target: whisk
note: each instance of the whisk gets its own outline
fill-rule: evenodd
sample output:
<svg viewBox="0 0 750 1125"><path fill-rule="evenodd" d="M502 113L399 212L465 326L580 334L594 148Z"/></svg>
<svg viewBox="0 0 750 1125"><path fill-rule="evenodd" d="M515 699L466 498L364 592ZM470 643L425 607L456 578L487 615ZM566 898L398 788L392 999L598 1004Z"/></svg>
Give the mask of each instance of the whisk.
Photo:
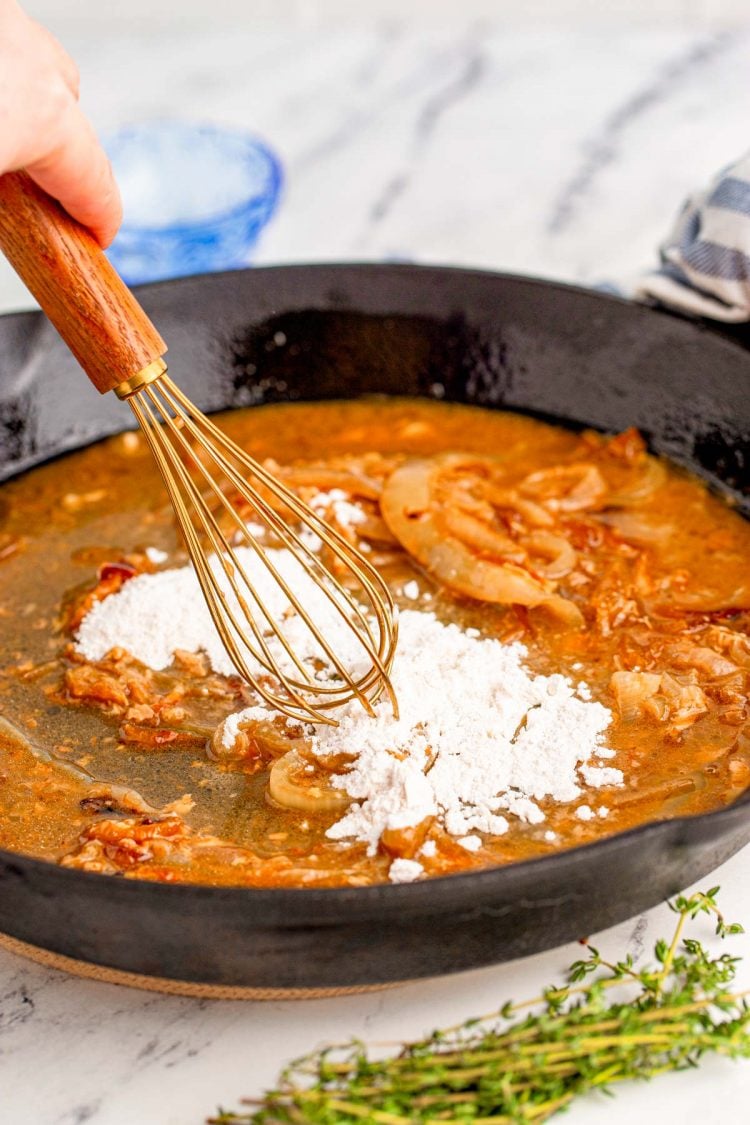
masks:
<svg viewBox="0 0 750 1125"><path fill-rule="evenodd" d="M111 390L130 405L158 465L212 619L235 669L271 707L298 721L335 723L334 710L356 698L369 713L384 692L397 712L397 704L389 676L397 639L396 611L387 584L366 558L296 495L234 443L184 395L167 374L165 342L91 236L22 171L0 176L0 248L29 288L100 394ZM300 585L278 566L278 552L265 550L266 532L294 559ZM288 638L288 622L295 617L313 641L301 655ZM309 605L310 580L325 594L325 621L317 620ZM346 658L330 642L331 622L346 624ZM258 588L270 578L283 595L281 613ZM329 552L323 559L320 544Z"/></svg>

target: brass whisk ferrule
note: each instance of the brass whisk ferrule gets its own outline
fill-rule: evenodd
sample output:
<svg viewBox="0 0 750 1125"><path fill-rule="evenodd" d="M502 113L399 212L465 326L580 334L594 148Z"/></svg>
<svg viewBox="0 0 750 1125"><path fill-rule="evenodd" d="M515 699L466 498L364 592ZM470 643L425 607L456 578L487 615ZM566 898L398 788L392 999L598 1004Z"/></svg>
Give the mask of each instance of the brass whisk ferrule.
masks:
<svg viewBox="0 0 750 1125"><path fill-rule="evenodd" d="M157 380L167 372L167 362L162 358L158 358L126 380L114 387L114 394L123 401L129 398Z"/></svg>

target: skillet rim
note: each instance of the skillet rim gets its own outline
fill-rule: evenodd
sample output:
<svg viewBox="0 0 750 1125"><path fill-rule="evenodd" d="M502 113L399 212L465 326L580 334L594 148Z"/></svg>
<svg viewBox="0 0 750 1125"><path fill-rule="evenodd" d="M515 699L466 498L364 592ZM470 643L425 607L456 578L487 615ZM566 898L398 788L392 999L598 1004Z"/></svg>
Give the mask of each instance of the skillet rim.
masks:
<svg viewBox="0 0 750 1125"><path fill-rule="evenodd" d="M325 907L323 916L316 919L316 926L335 925L341 920L327 908L339 904L348 918L366 919L376 907L378 916L392 912L418 916L434 913L434 898L464 899L466 908L482 909L482 887L491 888L491 880L501 885L507 881L510 887L534 871L545 872L557 866L561 873L595 854L602 857L633 845L633 840L664 837L664 841L686 843L721 836L726 822L744 823L750 816L750 787L730 805L699 814L647 822L596 841L513 863L420 880L406 884L379 883L361 887L260 887L198 883L170 884L109 876L62 867L53 861L0 848L0 866L7 871L26 868L43 876L55 876L81 886L109 887L112 894L154 899L172 894L172 905L192 898L205 902L217 899L241 900L250 895L259 908L266 902L278 909L286 904L303 907L305 917L284 919L287 929L311 924L306 908ZM540 289L572 293L598 303L619 305L635 318L665 317L690 333L709 334L713 343L748 352L740 336L745 326L721 326L703 319L684 316L663 308L635 302L618 294L553 279L482 268L428 264L349 261L267 266L194 275L134 286L135 293L161 291L199 283L225 282L240 274L289 276L293 274L414 275L448 280L455 277L490 278ZM31 465L24 463L0 481L0 485L49 462L84 449L110 435L105 434L45 457ZM28 319L43 321L45 316L38 308L0 314L0 322Z"/></svg>
<svg viewBox="0 0 750 1125"><path fill-rule="evenodd" d="M488 278L549 290L559 290L628 309L634 315L657 316L685 326L687 330L695 329L710 334L716 342L739 348L743 352L750 350L750 333L746 345L742 340L743 331L750 331L750 316L746 322L728 323L713 321L697 315L675 311L651 301L639 302L608 289L596 288L579 283L518 272L498 270L486 267L438 264L434 263L369 261L365 258L337 261L305 262L247 267L187 275L130 286L135 295L202 283L222 283L239 276L288 276L292 274L330 274L362 273L383 275L394 274L447 277ZM0 322L24 318L47 319L39 307L0 312Z"/></svg>
<svg viewBox="0 0 750 1125"><path fill-rule="evenodd" d="M749 789L732 804L716 810L691 816L652 821L592 842L518 862L429 878L405 884L379 883L365 886L323 887L261 887L184 882L172 884L107 875L63 867L49 860L0 849L0 867L11 871L26 868L43 876L51 874L82 886L106 886L113 896L151 898L158 902L160 896L171 895L175 907L182 901L243 900L249 895L259 907L299 907L303 913L297 918L293 909L279 925L289 929L299 926L308 927L316 906L322 908L322 914L315 917L315 926L337 925L342 919L329 909L338 904L347 920L365 920L374 915L381 919L391 913L396 914L415 917L434 914L435 898L450 899L453 907L482 910L481 887L490 887L490 882L521 882L535 871L543 874L556 867L562 875L565 869L574 869L594 854L603 858L622 849L628 850L636 840L664 837L666 843L690 844L720 836L714 829L726 821L743 823L750 818L750 793ZM269 920L260 917L257 924L265 927ZM251 928L256 920L247 917L246 922ZM494 900L503 885L495 888Z"/></svg>

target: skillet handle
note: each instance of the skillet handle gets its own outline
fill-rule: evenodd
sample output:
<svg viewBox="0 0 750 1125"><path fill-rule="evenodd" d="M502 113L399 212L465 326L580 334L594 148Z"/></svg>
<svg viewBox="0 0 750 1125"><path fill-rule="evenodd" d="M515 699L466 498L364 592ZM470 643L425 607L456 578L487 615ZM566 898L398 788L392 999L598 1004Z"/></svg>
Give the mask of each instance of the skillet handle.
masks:
<svg viewBox="0 0 750 1125"><path fill-rule="evenodd" d="M144 370L166 352L166 344L137 301L107 259L92 235L31 180L25 172L11 172L0 177L0 249L20 276L100 393L113 389Z"/></svg>

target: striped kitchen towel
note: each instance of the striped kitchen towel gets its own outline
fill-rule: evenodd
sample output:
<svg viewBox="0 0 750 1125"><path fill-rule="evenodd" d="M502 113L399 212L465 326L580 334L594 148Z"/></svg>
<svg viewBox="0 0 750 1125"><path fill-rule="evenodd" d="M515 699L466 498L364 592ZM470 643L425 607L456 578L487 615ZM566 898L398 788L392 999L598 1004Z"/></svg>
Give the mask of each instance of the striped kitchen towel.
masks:
<svg viewBox="0 0 750 1125"><path fill-rule="evenodd" d="M640 278L633 294L638 300L651 299L689 314L734 323L750 320L750 152L719 174L707 189L692 196L686 201L669 236L661 248L661 264L658 269Z"/></svg>

